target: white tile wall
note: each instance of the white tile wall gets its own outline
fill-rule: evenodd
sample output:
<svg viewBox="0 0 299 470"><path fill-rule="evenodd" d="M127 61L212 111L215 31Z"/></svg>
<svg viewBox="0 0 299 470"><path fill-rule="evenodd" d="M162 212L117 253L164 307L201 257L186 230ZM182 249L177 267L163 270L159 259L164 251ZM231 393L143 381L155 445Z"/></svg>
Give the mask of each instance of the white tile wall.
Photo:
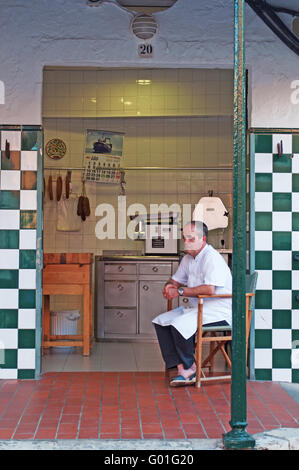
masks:
<svg viewBox="0 0 299 470"><path fill-rule="evenodd" d="M179 115L231 115L233 89L232 70L161 69L101 70L46 70L44 72L43 103L43 116L48 117L95 117L122 116Z"/></svg>

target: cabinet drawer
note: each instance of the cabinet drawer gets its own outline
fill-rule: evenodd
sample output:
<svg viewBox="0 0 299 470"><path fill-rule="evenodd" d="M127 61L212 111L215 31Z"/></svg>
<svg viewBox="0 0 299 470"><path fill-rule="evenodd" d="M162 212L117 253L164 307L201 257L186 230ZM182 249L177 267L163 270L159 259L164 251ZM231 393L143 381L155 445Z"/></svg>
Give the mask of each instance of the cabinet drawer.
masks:
<svg viewBox="0 0 299 470"><path fill-rule="evenodd" d="M105 281L105 294L104 292L105 298L105 307L115 306L128 307L136 307L136 294L137 290L135 281Z"/></svg>
<svg viewBox="0 0 299 470"><path fill-rule="evenodd" d="M171 276L171 265L170 263L166 264L158 263L141 263L139 267L139 273L143 275L152 274L167 275Z"/></svg>
<svg viewBox="0 0 299 470"><path fill-rule="evenodd" d="M136 309L105 309L104 316L105 314L105 323L104 332L108 334L136 334L137 332L136 323L137 325L136 318Z"/></svg>
<svg viewBox="0 0 299 470"><path fill-rule="evenodd" d="M105 263L104 269L104 273L107 274L136 274L136 264L116 263L107 264Z"/></svg>

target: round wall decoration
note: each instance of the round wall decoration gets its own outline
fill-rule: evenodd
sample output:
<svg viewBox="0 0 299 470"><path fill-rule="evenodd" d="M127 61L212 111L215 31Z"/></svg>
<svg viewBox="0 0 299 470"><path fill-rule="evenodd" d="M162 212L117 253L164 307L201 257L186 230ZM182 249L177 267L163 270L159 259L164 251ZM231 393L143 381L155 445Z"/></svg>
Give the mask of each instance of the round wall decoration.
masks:
<svg viewBox="0 0 299 470"><path fill-rule="evenodd" d="M63 158L66 152L66 145L61 139L55 138L48 141L45 148L47 156L55 160Z"/></svg>

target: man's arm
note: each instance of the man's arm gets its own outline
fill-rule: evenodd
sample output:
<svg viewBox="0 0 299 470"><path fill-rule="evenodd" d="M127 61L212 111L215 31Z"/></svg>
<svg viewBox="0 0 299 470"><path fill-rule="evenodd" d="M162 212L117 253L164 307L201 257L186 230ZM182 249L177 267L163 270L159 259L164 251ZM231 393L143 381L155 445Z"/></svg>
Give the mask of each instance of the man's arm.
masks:
<svg viewBox="0 0 299 470"><path fill-rule="evenodd" d="M185 287L184 290L184 296L189 297L196 297L201 294L204 295L204 294L209 295L213 295L215 292L215 286L213 285L202 285L195 287L191 288Z"/></svg>
<svg viewBox="0 0 299 470"><path fill-rule="evenodd" d="M215 293L215 286L211 285L201 285L199 286L191 288L185 287L184 286L184 291L183 295L187 297L196 297L201 294L211 295ZM178 297L179 295L178 291L178 287L182 286L182 284L180 284L175 281L174 282L170 282L166 284L163 291L163 295L165 298L170 299Z"/></svg>
<svg viewBox="0 0 299 470"><path fill-rule="evenodd" d="M165 289L167 285L173 286L177 288L183 285L183 284L178 282L171 278L170 277L166 283L165 283L164 287Z"/></svg>

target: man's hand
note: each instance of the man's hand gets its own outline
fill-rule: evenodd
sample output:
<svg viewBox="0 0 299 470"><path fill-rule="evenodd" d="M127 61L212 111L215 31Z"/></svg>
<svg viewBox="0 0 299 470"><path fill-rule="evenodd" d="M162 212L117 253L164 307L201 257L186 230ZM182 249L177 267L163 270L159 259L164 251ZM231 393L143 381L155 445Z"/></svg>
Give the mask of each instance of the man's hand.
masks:
<svg viewBox="0 0 299 470"><path fill-rule="evenodd" d="M168 282L169 283L165 284L163 291L163 295L166 299L167 297L167 292L170 287L172 287L173 289L174 285L172 283Z"/></svg>
<svg viewBox="0 0 299 470"><path fill-rule="evenodd" d="M172 284L169 283L168 285L167 283L163 290L163 294L164 298L168 299L172 299L178 297L179 295L178 290L177 292L177 287Z"/></svg>

